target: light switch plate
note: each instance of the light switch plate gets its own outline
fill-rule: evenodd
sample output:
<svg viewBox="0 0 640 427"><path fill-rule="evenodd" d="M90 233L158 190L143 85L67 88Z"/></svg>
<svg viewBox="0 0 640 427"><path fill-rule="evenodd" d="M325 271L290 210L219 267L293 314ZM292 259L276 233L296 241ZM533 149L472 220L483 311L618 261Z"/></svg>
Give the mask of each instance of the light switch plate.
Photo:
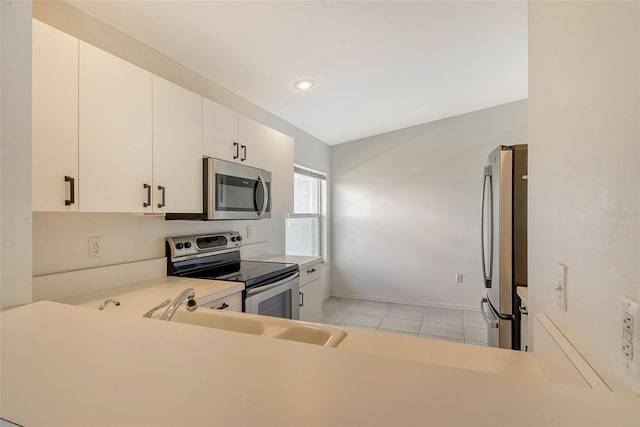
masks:
<svg viewBox="0 0 640 427"><path fill-rule="evenodd" d="M627 297L621 297L621 303L620 338L621 360L625 367L625 371L634 379L633 384L634 391L640 394L640 302Z"/></svg>
<svg viewBox="0 0 640 427"><path fill-rule="evenodd" d="M558 262L557 269L557 278L555 287L556 295L556 299L558 304L562 310L567 311L567 266Z"/></svg>

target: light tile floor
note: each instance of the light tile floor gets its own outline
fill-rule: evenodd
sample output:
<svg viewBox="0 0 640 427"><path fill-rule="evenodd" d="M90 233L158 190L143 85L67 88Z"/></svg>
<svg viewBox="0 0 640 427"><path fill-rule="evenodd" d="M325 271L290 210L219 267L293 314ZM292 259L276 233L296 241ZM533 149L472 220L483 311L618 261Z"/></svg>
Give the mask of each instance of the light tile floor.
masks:
<svg viewBox="0 0 640 427"><path fill-rule="evenodd" d="M480 345L487 345L487 331L486 324L480 313L476 311L389 303L331 297L323 302L322 309L323 322L335 325L341 325L357 328L383 331L383 332L425 337L435 339Z"/></svg>

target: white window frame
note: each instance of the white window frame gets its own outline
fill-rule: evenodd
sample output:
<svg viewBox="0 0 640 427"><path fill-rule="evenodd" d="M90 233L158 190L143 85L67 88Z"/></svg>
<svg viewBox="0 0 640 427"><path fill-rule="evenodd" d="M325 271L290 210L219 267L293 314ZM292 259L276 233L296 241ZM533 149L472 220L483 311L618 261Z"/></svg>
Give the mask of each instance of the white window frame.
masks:
<svg viewBox="0 0 640 427"><path fill-rule="evenodd" d="M324 181L324 188L320 188L317 192L317 205L319 208L320 213L290 213L286 215L286 219L304 219L317 218L319 226L319 234L318 238L319 244L319 253L323 263L326 263L328 259L328 204L328 179L327 174L298 164L294 164L294 175L299 174L309 176ZM295 207L295 199L294 204Z"/></svg>

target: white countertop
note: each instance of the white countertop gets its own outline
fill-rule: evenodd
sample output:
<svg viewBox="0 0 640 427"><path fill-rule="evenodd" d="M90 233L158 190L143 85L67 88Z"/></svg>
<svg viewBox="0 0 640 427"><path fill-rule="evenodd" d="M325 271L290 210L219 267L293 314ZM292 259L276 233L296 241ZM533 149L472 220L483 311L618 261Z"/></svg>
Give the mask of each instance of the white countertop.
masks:
<svg viewBox="0 0 640 427"><path fill-rule="evenodd" d="M547 378L539 366L535 357L532 353L522 352L482 346L407 336L403 335L351 328L339 326L348 333L337 347L342 350L361 352L408 360L437 364L443 366L472 370L530 380L548 382Z"/></svg>
<svg viewBox="0 0 640 427"><path fill-rule="evenodd" d="M172 299L185 289L192 288L196 291L196 301L200 304L205 304L213 300L244 290L244 283L216 280L197 279L165 276L127 285L88 293L60 300L62 303L98 309L104 300L111 298L117 299L121 305L117 307L112 304L106 306L105 311L133 314L142 316L147 310L167 299Z"/></svg>
<svg viewBox="0 0 640 427"><path fill-rule="evenodd" d="M517 294L523 301L528 302L528 287L518 286L516 289Z"/></svg>
<svg viewBox="0 0 640 427"><path fill-rule="evenodd" d="M342 349L437 364L457 368L461 368L531 379L546 380L533 355L526 353L426 339L417 339L413 337L341 327L348 331L348 335L338 346ZM121 304L117 307L111 304L106 306L105 311L140 316L152 307L167 299L171 299L187 288L195 288L198 302L202 305L206 301L224 297L232 293L241 291L243 286L233 282L173 277L162 277L115 288L88 293L59 301L68 304L97 309L107 298L116 298ZM299 265L311 265L320 261L319 257L280 256L275 258L266 258L275 262L299 262ZM160 314L164 311L160 310L156 313Z"/></svg>
<svg viewBox="0 0 640 427"><path fill-rule="evenodd" d="M322 257L306 256L280 255L270 255L266 254L251 258L252 260L256 260L272 262L290 263L294 263L299 265L299 269L302 270L312 265L317 264L322 262Z"/></svg>
<svg viewBox="0 0 640 427"><path fill-rule="evenodd" d="M0 417L26 426L126 425L180 426L191 425L468 425L531 425L584 426L597 425L636 426L640 415L640 406L636 397L550 384L402 359L322 347L300 343L93 310L49 302L41 302L4 311L0 315L2 330L1 358L2 364Z"/></svg>

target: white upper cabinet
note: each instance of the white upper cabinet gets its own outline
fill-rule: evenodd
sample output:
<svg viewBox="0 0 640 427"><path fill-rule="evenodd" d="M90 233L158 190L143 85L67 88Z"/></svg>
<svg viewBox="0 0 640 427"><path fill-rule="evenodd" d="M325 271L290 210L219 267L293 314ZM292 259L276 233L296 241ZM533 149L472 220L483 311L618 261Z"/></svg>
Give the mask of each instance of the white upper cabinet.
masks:
<svg viewBox="0 0 640 427"><path fill-rule="evenodd" d="M239 139L242 144L247 146L246 163L252 166L268 170L272 173L272 212L279 213L288 213L293 211L293 176L294 154L294 142L293 138L246 117L239 116Z"/></svg>
<svg viewBox="0 0 640 427"><path fill-rule="evenodd" d="M273 145L273 141L276 131L262 124L244 116L239 116L239 137L241 144L248 147L248 151L244 157L246 163L252 166L264 169L271 170L270 158L272 150L277 148Z"/></svg>
<svg viewBox="0 0 640 427"><path fill-rule="evenodd" d="M203 211L202 156L213 157L272 171L272 213L287 213L293 210L293 139L108 53L33 19L33 211L121 212L130 213L199 213Z"/></svg>
<svg viewBox="0 0 640 427"><path fill-rule="evenodd" d="M170 212L193 213L202 212L202 163L203 145L202 97L157 76L153 77L153 212Z"/></svg>
<svg viewBox="0 0 640 427"><path fill-rule="evenodd" d="M32 208L35 211L78 211L78 39L33 19L32 78Z"/></svg>
<svg viewBox="0 0 640 427"><path fill-rule="evenodd" d="M203 118L203 156L212 157L235 162L240 162L244 150L240 146L238 138L238 113L229 109L204 97L202 114Z"/></svg>
<svg viewBox="0 0 640 427"><path fill-rule="evenodd" d="M79 68L79 158L81 179L80 192L80 211L91 212L152 212L152 83L151 73L90 45L80 41Z"/></svg>

